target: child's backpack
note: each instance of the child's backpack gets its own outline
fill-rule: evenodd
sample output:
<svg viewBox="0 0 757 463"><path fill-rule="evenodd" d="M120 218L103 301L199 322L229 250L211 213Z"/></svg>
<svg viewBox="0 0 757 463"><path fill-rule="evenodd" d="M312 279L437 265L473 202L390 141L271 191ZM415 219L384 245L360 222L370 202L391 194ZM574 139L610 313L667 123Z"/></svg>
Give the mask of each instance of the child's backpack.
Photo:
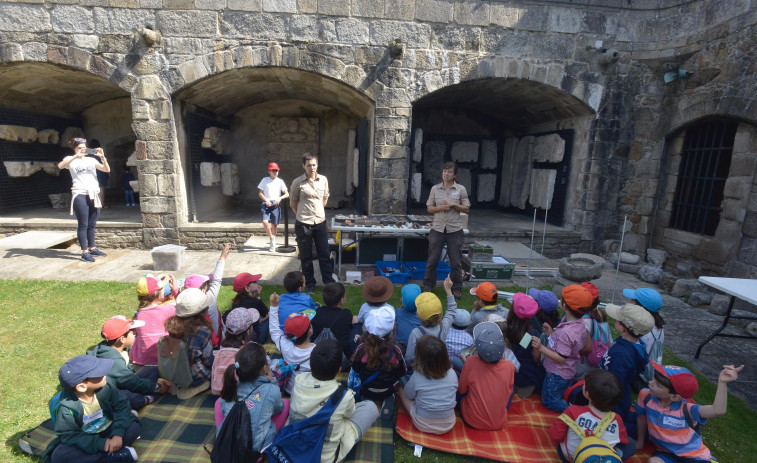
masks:
<svg viewBox="0 0 757 463"><path fill-rule="evenodd" d="M662 358L663 352L663 344L661 340L662 336L656 337L652 331L651 333L654 340L650 349L649 354L649 359L658 363L660 363ZM650 361L646 366L645 371L641 373L641 377L644 382L649 383L654 377L654 368Z"/></svg>
<svg viewBox="0 0 757 463"><path fill-rule="evenodd" d="M226 369L235 362L235 357L239 349L228 347L223 347L216 352L211 373L211 393L219 396L223 387L224 376Z"/></svg>
<svg viewBox="0 0 757 463"><path fill-rule="evenodd" d="M326 340L337 340L331 329L336 321L335 319L331 326L327 327L324 327L317 337L314 339L313 343L317 344Z"/></svg>
<svg viewBox="0 0 757 463"><path fill-rule="evenodd" d="M259 388L254 388L244 399L236 401L225 418L217 435L210 455L211 463L235 463L256 462L261 458L261 453L252 450L253 444L250 415L248 409L247 403L249 396Z"/></svg>
<svg viewBox="0 0 757 463"><path fill-rule="evenodd" d="M192 382L192 378L187 347L187 343L180 339L170 336L162 336L158 342L158 360L159 376L181 387L188 387Z"/></svg>
<svg viewBox="0 0 757 463"><path fill-rule="evenodd" d="M564 413L559 416L559 419L566 423L568 427L578 434L582 440L576 448L573 457L573 463L622 463L621 457L617 452L612 445L601 439L601 436L613 421L615 417L615 412L608 412L593 431L584 429Z"/></svg>
<svg viewBox="0 0 757 463"><path fill-rule="evenodd" d="M295 372L299 371L300 365L298 364L289 364L282 359L274 359L270 361L270 369L281 391L285 391Z"/></svg>
<svg viewBox="0 0 757 463"><path fill-rule="evenodd" d="M315 414L303 420L283 426L276 436L273 442L264 452L273 463L320 463L323 444L325 440L330 418L348 391L340 385L337 390L329 397ZM339 450L337 448L337 459Z"/></svg>
<svg viewBox="0 0 757 463"><path fill-rule="evenodd" d="M592 319L592 351L587 356L588 363L593 367L597 367L602 358L609 349L612 343L612 336L606 321L604 324Z"/></svg>
<svg viewBox="0 0 757 463"><path fill-rule="evenodd" d="M61 390L54 395L50 400L48 406L49 404L49 411L53 424L55 424L57 420L57 414L60 407L60 398L63 391ZM70 413L76 418L76 411L69 409Z"/></svg>

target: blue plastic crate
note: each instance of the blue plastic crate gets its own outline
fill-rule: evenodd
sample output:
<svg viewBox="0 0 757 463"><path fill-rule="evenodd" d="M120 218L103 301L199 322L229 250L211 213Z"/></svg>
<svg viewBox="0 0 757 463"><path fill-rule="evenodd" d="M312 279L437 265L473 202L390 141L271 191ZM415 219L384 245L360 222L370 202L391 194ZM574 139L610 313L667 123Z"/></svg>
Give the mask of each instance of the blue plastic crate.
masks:
<svg viewBox="0 0 757 463"><path fill-rule="evenodd" d="M410 279L411 275L410 273L406 273L402 261L376 261L377 273L390 279L394 283L407 283ZM390 268L399 271L391 272L384 271Z"/></svg>
<svg viewBox="0 0 757 463"><path fill-rule="evenodd" d="M414 280L423 280L425 276L426 265L426 261L408 261L404 263L406 271L411 273ZM446 262L439 262L437 266L437 279L442 280L446 279L451 271L451 267Z"/></svg>

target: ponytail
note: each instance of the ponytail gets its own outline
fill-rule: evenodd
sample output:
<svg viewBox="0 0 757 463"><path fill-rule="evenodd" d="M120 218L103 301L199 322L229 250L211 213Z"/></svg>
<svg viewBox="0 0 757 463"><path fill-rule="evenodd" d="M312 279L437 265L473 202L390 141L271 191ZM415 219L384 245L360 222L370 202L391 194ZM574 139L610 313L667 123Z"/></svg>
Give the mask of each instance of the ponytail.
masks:
<svg viewBox="0 0 757 463"><path fill-rule="evenodd" d="M238 389L237 377L240 382L250 382L255 380L259 377L267 363L267 359L266 352L262 345L255 343L247 343L235 355L236 362L229 365L224 373L223 382L223 386L221 392L221 398L227 402L235 402Z"/></svg>
<svg viewBox="0 0 757 463"><path fill-rule="evenodd" d="M236 376L236 369L235 364L231 363L227 368L224 373L223 380L223 386L220 394L221 398L227 402L232 402L236 400L236 396L238 387Z"/></svg>

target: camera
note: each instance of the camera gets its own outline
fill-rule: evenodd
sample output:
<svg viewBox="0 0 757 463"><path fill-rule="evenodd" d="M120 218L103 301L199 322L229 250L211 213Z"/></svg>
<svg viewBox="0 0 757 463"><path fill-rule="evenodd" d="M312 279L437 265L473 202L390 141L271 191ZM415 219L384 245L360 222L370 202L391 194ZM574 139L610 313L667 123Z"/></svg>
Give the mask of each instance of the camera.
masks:
<svg viewBox="0 0 757 463"><path fill-rule="evenodd" d="M85 154L90 155L96 155L97 153L96 149L92 148L86 148L85 150Z"/></svg>

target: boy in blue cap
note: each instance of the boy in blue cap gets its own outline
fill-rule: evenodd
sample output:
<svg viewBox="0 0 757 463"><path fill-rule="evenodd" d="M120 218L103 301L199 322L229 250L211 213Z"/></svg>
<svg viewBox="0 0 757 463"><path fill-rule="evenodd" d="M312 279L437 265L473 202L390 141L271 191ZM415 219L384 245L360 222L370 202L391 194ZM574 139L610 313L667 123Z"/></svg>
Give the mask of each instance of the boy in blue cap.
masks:
<svg viewBox="0 0 757 463"><path fill-rule="evenodd" d="M415 284L407 284L401 290L402 301L402 306L395 309L395 316L397 329L395 338L397 343L401 343L406 346L411 332L416 328L420 326L420 320L417 315L415 301L422 291L419 285Z"/></svg>
<svg viewBox="0 0 757 463"><path fill-rule="evenodd" d="M660 313L663 303L662 296L656 290L649 288L640 288L635 290L627 288L623 290L623 295L634 303L644 308L651 314L654 319L654 326L650 332L639 339L645 344L649 360L661 364L662 362L664 335L663 327L665 322ZM642 384L641 388L646 387L647 383L653 379L654 368L649 363L644 372L641 373L640 377Z"/></svg>
<svg viewBox="0 0 757 463"><path fill-rule="evenodd" d="M44 462L61 463L74 461L78 463L113 462L137 462L137 452L130 446L139 436L141 429L138 419L132 414L129 402L121 392L106 381L106 375L112 368L113 360L97 358L89 355L81 355L68 360L59 370L59 380L63 390L60 394L58 403L54 404L51 409L54 416L56 439L48 446L43 457Z"/></svg>

